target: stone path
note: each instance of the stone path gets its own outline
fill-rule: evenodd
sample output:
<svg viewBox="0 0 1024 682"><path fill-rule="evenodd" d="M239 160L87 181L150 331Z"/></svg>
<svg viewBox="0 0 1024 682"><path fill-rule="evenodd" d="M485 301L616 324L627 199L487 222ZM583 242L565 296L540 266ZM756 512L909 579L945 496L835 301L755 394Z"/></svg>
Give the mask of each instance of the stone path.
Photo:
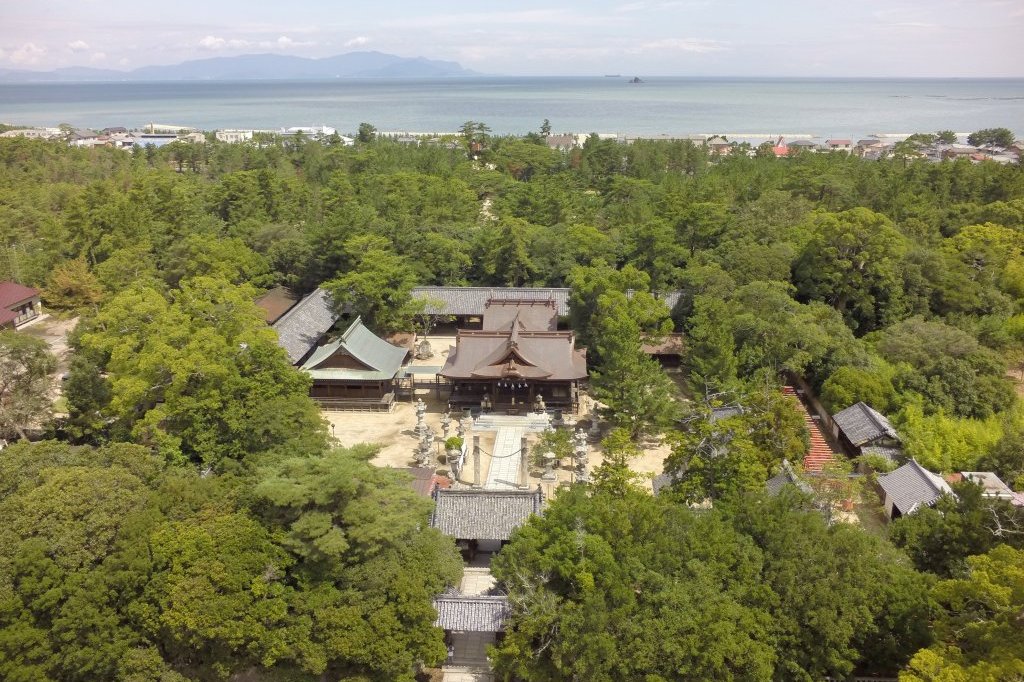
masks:
<svg viewBox="0 0 1024 682"><path fill-rule="evenodd" d="M520 450L524 429L520 427L507 426L498 429L495 439L491 462L484 488L494 490L513 490L518 489L518 480L521 457Z"/></svg>
<svg viewBox="0 0 1024 682"><path fill-rule="evenodd" d="M516 490L519 486L522 438L529 433L540 433L550 424L548 415L509 416L492 414L483 416L474 421L472 430L476 432L496 432L484 489L496 490ZM455 658L447 662L442 669L444 682L492 682L494 678L486 652L487 646L493 643L495 637L490 633L452 633L453 643L456 654ZM487 594L496 584L488 566L473 566L465 569L459 592L465 595Z"/></svg>
<svg viewBox="0 0 1024 682"><path fill-rule="evenodd" d="M468 596L476 596L488 594L495 586L496 582L488 567L465 567L459 590L460 594Z"/></svg>

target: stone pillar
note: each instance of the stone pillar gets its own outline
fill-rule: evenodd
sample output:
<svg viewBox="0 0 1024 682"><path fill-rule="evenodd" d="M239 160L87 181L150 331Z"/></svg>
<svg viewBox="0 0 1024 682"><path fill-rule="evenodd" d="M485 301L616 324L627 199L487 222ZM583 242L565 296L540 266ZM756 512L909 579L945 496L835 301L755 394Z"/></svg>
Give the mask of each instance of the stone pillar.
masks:
<svg viewBox="0 0 1024 682"><path fill-rule="evenodd" d="M521 447L520 478L519 489L528 489L529 481L529 462L528 458L529 454L527 439L524 435L521 440Z"/></svg>
<svg viewBox="0 0 1024 682"><path fill-rule="evenodd" d="M473 435L473 455L474 477L473 487L477 488L481 488L481 482L480 439L479 435Z"/></svg>

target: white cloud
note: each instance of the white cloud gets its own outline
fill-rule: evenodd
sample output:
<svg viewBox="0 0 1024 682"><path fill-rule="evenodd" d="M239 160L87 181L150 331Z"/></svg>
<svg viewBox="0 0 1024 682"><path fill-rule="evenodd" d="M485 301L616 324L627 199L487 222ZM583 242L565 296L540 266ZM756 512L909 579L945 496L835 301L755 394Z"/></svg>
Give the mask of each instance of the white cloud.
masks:
<svg viewBox="0 0 1024 682"><path fill-rule="evenodd" d="M99 51L100 52L94 52L90 57L90 62L95 63L103 61L107 59L107 54L103 52Z"/></svg>
<svg viewBox="0 0 1024 682"><path fill-rule="evenodd" d="M318 44L313 41L307 41L295 40L288 36L283 35L273 40L252 40L237 38L228 38L212 35L207 35L198 41L197 45L200 49L211 51L234 50L252 48L258 48L266 50L277 50L286 51L292 49L312 46Z"/></svg>
<svg viewBox="0 0 1024 682"><path fill-rule="evenodd" d="M221 37L208 35L199 40L198 45L201 49L216 51L224 49L238 49L252 46L252 43L248 41L239 39L228 39Z"/></svg>
<svg viewBox="0 0 1024 682"><path fill-rule="evenodd" d="M658 12L675 9L686 8L694 9L704 7L709 4L707 0L669 0L661 2L632 2L618 6L613 10L617 13L623 14L639 12Z"/></svg>
<svg viewBox="0 0 1024 682"><path fill-rule="evenodd" d="M664 39L640 44L635 48L631 48L626 52L657 51L671 51L697 53L706 53L723 51L730 49L728 45L719 41L702 39Z"/></svg>
<svg viewBox="0 0 1024 682"><path fill-rule="evenodd" d="M356 47L365 45L370 42L369 38L365 36L357 36L345 42L344 45L346 47Z"/></svg>
<svg viewBox="0 0 1024 682"><path fill-rule="evenodd" d="M68 43L67 47L73 52L81 52L89 50L90 48L89 44L82 40L75 40L75 41Z"/></svg>
<svg viewBox="0 0 1024 682"><path fill-rule="evenodd" d="M315 41L296 41L287 36L281 36L275 41L271 42L265 41L260 43L261 46L266 47L275 47L278 49L287 49L297 47L305 47L315 45Z"/></svg>
<svg viewBox="0 0 1024 682"><path fill-rule="evenodd" d="M7 59L14 64L27 64L29 65L38 63L47 51L45 47L41 47L30 42L22 45L12 50L7 53Z"/></svg>
<svg viewBox="0 0 1024 682"><path fill-rule="evenodd" d="M588 26L620 26L621 17L613 16L605 16L588 11L572 11L562 8L546 8L508 11L470 12L451 14L437 14L425 16L408 16L400 15L397 19L385 21L381 25L387 28L402 28L411 29L421 32L426 29L446 29L457 28L463 30L469 27L502 27L542 25L547 26L583 27Z"/></svg>
<svg viewBox="0 0 1024 682"><path fill-rule="evenodd" d="M223 49L226 45L227 41L223 38L208 35L198 41L199 47L210 50L216 50Z"/></svg>

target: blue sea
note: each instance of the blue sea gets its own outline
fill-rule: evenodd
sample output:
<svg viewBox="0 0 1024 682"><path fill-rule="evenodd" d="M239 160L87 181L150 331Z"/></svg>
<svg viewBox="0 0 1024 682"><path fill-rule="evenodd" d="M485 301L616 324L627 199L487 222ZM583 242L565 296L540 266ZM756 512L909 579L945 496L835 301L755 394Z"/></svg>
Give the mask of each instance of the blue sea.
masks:
<svg viewBox="0 0 1024 682"><path fill-rule="evenodd" d="M800 134L827 138L953 130L961 133L989 127L1006 127L1024 137L1024 79L931 79L651 78L634 85L626 77L489 77L434 80L375 80L191 82L151 82L0 84L0 122L22 125L53 125L64 123L93 128L113 126L137 127L153 122L207 129L329 125L343 132L355 131L360 122L370 122L382 131L453 132L466 120L483 121L496 133L520 134L536 129L548 118L554 132L594 132L649 136L717 133L753 137Z"/></svg>

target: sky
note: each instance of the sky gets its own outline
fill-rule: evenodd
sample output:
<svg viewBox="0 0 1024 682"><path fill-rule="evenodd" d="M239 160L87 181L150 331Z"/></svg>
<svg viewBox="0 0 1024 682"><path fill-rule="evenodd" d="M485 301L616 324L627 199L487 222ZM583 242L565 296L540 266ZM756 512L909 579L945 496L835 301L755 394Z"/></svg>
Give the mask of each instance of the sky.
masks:
<svg viewBox="0 0 1024 682"><path fill-rule="evenodd" d="M894 77L1024 77L1024 0L603 0L488 2L433 0L376 0L367 3L344 0L180 0L153 4L129 0L0 0L0 68L46 70L58 67L87 66L122 70L217 56L263 53L321 57L359 50L374 50L404 56L452 60L481 73L502 75L781 76Z"/></svg>

